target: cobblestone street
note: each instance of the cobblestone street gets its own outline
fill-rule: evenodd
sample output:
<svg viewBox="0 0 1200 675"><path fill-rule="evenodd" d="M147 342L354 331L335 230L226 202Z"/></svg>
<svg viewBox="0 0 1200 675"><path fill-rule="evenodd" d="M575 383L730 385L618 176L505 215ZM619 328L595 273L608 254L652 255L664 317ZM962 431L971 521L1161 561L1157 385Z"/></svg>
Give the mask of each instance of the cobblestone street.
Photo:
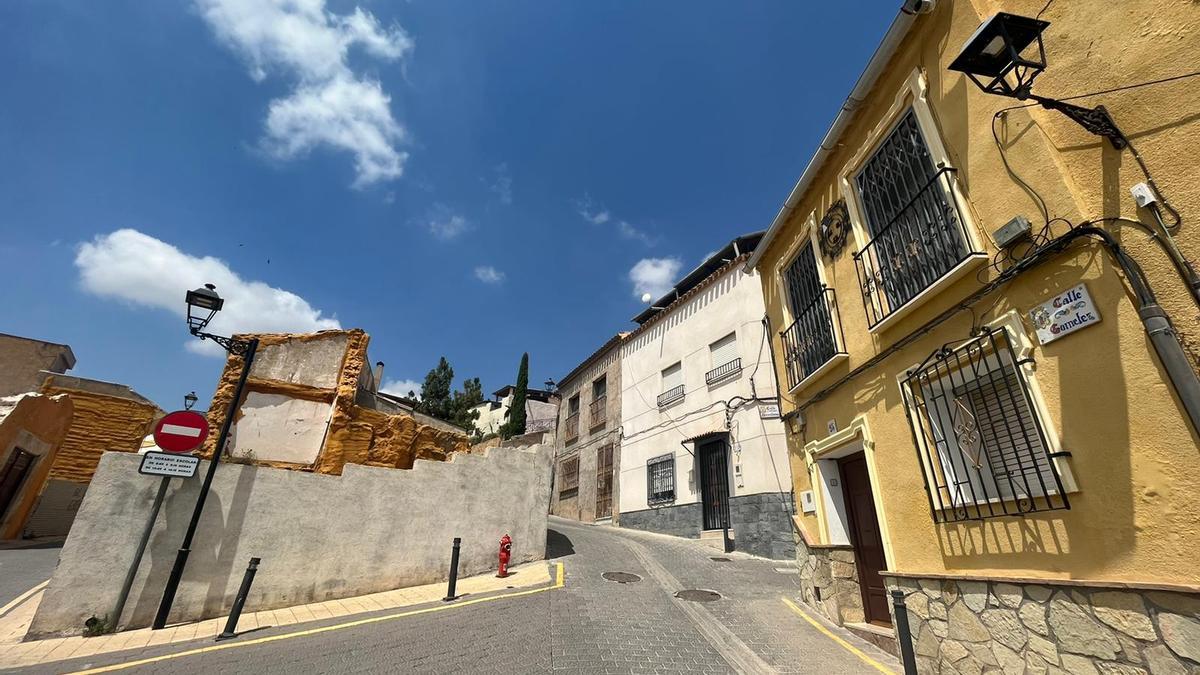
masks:
<svg viewBox="0 0 1200 675"><path fill-rule="evenodd" d="M206 640L45 664L25 672L68 672L128 663L139 672L267 672L271 673L426 672L584 672L607 673L688 672L783 672L862 673L900 670L895 660L875 647L834 629L845 640L863 653L858 656L796 615L781 599L795 597L795 570L781 563L735 554L726 556L698 542L614 528L586 526L552 518L548 549L551 557L565 565L565 587L321 632L310 631L388 614L383 612L248 632L220 649L188 654L215 645ZM716 601L700 603L675 599L675 592L691 589L712 590L722 596ZM625 572L640 576L640 581L617 583L603 579L604 572ZM171 657L138 666L130 662L160 656Z"/></svg>

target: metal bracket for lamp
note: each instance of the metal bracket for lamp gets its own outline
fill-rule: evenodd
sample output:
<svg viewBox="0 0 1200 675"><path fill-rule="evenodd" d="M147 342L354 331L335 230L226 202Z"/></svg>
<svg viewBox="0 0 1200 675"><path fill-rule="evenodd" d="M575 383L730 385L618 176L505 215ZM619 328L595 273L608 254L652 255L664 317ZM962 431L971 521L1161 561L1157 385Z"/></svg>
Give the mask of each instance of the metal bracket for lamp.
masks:
<svg viewBox="0 0 1200 675"><path fill-rule="evenodd" d="M202 340L211 340L224 348L229 354L237 356L245 356L249 349L250 345L250 341L196 331L192 331L192 334Z"/></svg>
<svg viewBox="0 0 1200 675"><path fill-rule="evenodd" d="M1045 108L1059 111L1077 123L1090 133L1108 139L1114 148L1118 150L1124 149L1129 144L1111 116L1103 105L1092 108L1087 108L1056 100L1030 94L1028 98L1036 102Z"/></svg>

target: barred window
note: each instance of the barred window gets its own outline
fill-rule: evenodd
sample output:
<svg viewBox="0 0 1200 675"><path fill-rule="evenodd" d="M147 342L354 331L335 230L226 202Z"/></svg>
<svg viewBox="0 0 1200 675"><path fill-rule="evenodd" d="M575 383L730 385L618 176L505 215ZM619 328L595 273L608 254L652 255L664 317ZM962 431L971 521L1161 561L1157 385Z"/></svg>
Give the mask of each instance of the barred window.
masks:
<svg viewBox="0 0 1200 675"><path fill-rule="evenodd" d="M1044 429L1032 405L1031 395L1014 353L1008 331L992 330L954 349L940 348L907 376L906 385L911 425L924 472L934 518L938 523L1069 508L1068 499L1049 452Z"/></svg>
<svg viewBox="0 0 1200 675"><path fill-rule="evenodd" d="M675 501L675 466L673 453L649 459L647 465L648 504L653 505Z"/></svg>
<svg viewBox="0 0 1200 675"><path fill-rule="evenodd" d="M559 495L560 499L572 497L578 492L579 470L579 457L575 456L562 461L560 465L560 490Z"/></svg>

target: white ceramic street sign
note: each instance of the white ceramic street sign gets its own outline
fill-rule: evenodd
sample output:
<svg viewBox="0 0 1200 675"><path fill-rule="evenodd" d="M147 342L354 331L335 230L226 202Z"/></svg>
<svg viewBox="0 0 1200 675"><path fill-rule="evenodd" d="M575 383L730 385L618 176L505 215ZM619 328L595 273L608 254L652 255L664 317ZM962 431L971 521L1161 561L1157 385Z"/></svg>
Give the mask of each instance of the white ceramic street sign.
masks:
<svg viewBox="0 0 1200 675"><path fill-rule="evenodd" d="M1085 284L1081 283L1065 292L1055 296L1035 307L1029 313L1030 318L1036 329L1039 341L1042 346L1078 330L1100 322L1100 314L1093 304Z"/></svg>
<svg viewBox="0 0 1200 675"><path fill-rule="evenodd" d="M151 451L144 454L139 469L139 474L189 478L195 475L200 460L197 456Z"/></svg>

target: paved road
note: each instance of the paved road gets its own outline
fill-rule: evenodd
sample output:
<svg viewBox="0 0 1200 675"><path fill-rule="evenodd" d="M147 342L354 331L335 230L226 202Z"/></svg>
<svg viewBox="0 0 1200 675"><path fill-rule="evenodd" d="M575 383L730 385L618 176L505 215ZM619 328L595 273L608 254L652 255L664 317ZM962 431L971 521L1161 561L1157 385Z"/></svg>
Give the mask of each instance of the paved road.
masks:
<svg viewBox="0 0 1200 675"><path fill-rule="evenodd" d="M57 564L62 542L56 542L24 548L10 548L0 549L0 608L4 605L36 585L49 579Z"/></svg>
<svg viewBox="0 0 1200 675"><path fill-rule="evenodd" d="M359 673L410 672L450 673L469 672L709 673L752 672L876 673L871 666L806 623L783 604L781 596L796 596L795 571L777 572L778 563L734 554L728 562L712 560L722 554L697 542L553 519L548 553L565 564L566 584L564 588L310 635L180 657L132 669L147 672ZM31 672L63 672L213 645L208 641L57 663ZM674 598L676 591L708 588L723 596L714 602L692 603ZM346 622L347 618L246 634L242 641ZM870 645L854 641L864 652L899 673L895 660ZM602 579L602 573L615 571L637 574L642 580L622 585Z"/></svg>

